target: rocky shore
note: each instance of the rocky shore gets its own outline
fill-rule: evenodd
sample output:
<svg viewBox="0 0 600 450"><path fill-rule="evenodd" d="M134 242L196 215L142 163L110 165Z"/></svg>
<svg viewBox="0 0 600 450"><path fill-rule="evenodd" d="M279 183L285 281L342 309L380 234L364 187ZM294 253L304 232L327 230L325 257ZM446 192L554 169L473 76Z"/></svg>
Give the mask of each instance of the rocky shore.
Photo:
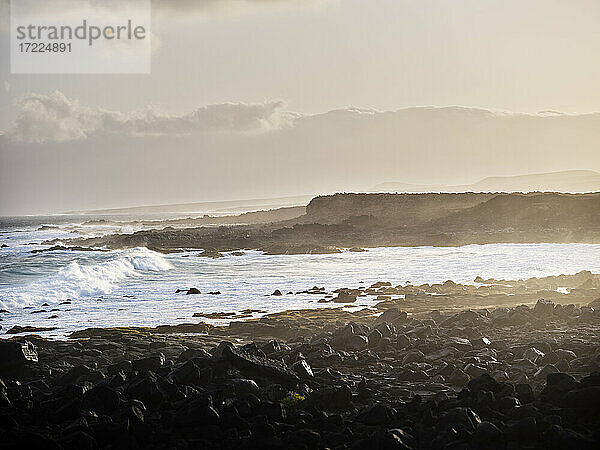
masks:
<svg viewBox="0 0 600 450"><path fill-rule="evenodd" d="M318 287L308 289L319 299L340 303L341 307L271 314L260 319L220 326L198 323L150 328L87 329L73 333L68 341L47 340L31 334L0 341L0 448L106 449L135 448L161 448L402 449L596 449L600 442L600 277L583 271L576 275L517 281L478 279L474 287L448 282L438 285L392 286L384 281L358 289L342 288L330 293ZM366 294L381 298L376 308L355 309Z"/></svg>
<svg viewBox="0 0 600 450"><path fill-rule="evenodd" d="M230 218L229 226L207 226L203 221L178 224L187 228L175 228L172 223L164 222L161 230L155 222L150 229L134 233L66 241L69 246L113 249L143 246L165 253L181 251L185 249L201 249L215 251L231 251L241 249L258 249L270 254L333 253L342 248L390 246L457 246L471 244L506 243L600 243L600 193L582 194L538 193L524 194L463 193L459 194L339 194L314 198L307 206L305 214L284 220L283 216L270 213L258 214L254 222L248 221L246 217ZM291 214L300 214L296 208Z"/></svg>

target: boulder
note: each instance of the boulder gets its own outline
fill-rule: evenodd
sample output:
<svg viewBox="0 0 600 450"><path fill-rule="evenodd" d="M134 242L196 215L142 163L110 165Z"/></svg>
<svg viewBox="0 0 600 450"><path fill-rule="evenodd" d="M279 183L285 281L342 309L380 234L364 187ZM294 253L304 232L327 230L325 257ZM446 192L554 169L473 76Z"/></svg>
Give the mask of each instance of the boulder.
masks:
<svg viewBox="0 0 600 450"><path fill-rule="evenodd" d="M254 380L248 379L234 379L229 382L232 386L235 393L239 396L246 396L252 394L257 394L260 390L257 384Z"/></svg>
<svg viewBox="0 0 600 450"><path fill-rule="evenodd" d="M464 351L468 351L472 349L473 347L472 343L467 339L458 337L450 337L447 341L445 345L445 346L449 347L453 347L459 350Z"/></svg>
<svg viewBox="0 0 600 450"><path fill-rule="evenodd" d="M165 357L161 352L159 354L136 360L132 362L132 366L133 370L140 371L155 371L164 365L165 361Z"/></svg>
<svg viewBox="0 0 600 450"><path fill-rule="evenodd" d="M375 329L369 334L368 339L368 345L370 348L374 348L378 346L380 342L383 337L382 333L379 330Z"/></svg>
<svg viewBox="0 0 600 450"><path fill-rule="evenodd" d="M303 379L309 378L309 379L314 377L313 371L312 370L309 364L303 359L301 359L292 365L292 370L301 378L305 378Z"/></svg>
<svg viewBox="0 0 600 450"><path fill-rule="evenodd" d="M406 321L408 316L406 312L401 310L398 308L392 308L385 311L376 319L376 323L389 323L391 324L402 323Z"/></svg>
<svg viewBox="0 0 600 450"><path fill-rule="evenodd" d="M569 391L576 390L581 386L580 383L575 380L575 378L568 374L559 372L555 372L553 373L549 373L546 378L547 380L546 385L541 393L541 398L551 403L561 406L564 402L565 398Z"/></svg>
<svg viewBox="0 0 600 450"><path fill-rule="evenodd" d="M290 370L282 362L250 355L237 349L231 345L222 347L222 355L229 364L244 374L249 376L268 379L283 386L291 388L295 388L298 383L298 376Z"/></svg>
<svg viewBox="0 0 600 450"><path fill-rule="evenodd" d="M478 448L493 449L503 449L505 439L502 431L494 424L488 421L484 421L478 424L475 432L474 441L478 443Z"/></svg>
<svg viewBox="0 0 600 450"><path fill-rule="evenodd" d="M543 439L545 444L545 448L549 450L578 449L589 449L596 448L592 442L580 434L572 430L564 428L559 425L552 425L544 432Z"/></svg>
<svg viewBox="0 0 600 450"><path fill-rule="evenodd" d="M385 424L390 422L393 416L393 414L389 407L380 403L376 403L376 404L363 410L357 417L358 420L366 425L375 426Z"/></svg>
<svg viewBox="0 0 600 450"><path fill-rule="evenodd" d="M458 387L466 386L469 381L469 375L468 375L463 371L459 368L455 368L451 374L448 379L448 382L452 385Z"/></svg>
<svg viewBox="0 0 600 450"><path fill-rule="evenodd" d="M359 351L364 349L368 346L369 342L368 338L365 336L357 334L350 334L346 339L345 346L348 350L353 351Z"/></svg>
<svg viewBox="0 0 600 450"><path fill-rule="evenodd" d="M534 314L538 315L539 316L547 316L553 314L555 305L554 304L551 300L539 299L536 304L533 310Z"/></svg>
<svg viewBox="0 0 600 450"><path fill-rule="evenodd" d="M425 357L424 353L419 350L414 350L407 353L402 360L402 365L406 365L410 363L415 362L419 363L424 361Z"/></svg>
<svg viewBox="0 0 600 450"><path fill-rule="evenodd" d="M171 372L171 379L180 384L192 386L196 386L202 384L202 378L200 370L192 360L189 360Z"/></svg>
<svg viewBox="0 0 600 450"><path fill-rule="evenodd" d="M198 289L193 287L193 288L188 289L188 292L187 290L186 295L196 295L201 294L201 291Z"/></svg>
<svg viewBox="0 0 600 450"><path fill-rule="evenodd" d="M196 256L201 257L205 257L213 259L223 258L224 256L223 254L215 250L205 250Z"/></svg>
<svg viewBox="0 0 600 450"><path fill-rule="evenodd" d="M523 357L532 362L535 363L544 358L545 354L541 351L534 347L530 347L523 353Z"/></svg>
<svg viewBox="0 0 600 450"><path fill-rule="evenodd" d="M455 407L440 416L438 427L438 431L447 431L451 429L454 429L458 431L463 430L469 433L473 433L482 422L478 415L474 411L469 408L463 407Z"/></svg>
<svg viewBox="0 0 600 450"><path fill-rule="evenodd" d="M11 334L32 333L43 332L56 330L58 327L47 327L25 326L20 326L16 325L6 331L6 334Z"/></svg>
<svg viewBox="0 0 600 450"><path fill-rule="evenodd" d="M28 341L19 342L6 340L0 340L0 375L10 377L15 377L20 378L29 374L29 369L31 365L35 365L38 361L38 354L34 345Z"/></svg>
<svg viewBox="0 0 600 450"><path fill-rule="evenodd" d="M351 291L347 290L340 290L337 296L333 298L333 302L336 303L352 303L356 302L357 294Z"/></svg>

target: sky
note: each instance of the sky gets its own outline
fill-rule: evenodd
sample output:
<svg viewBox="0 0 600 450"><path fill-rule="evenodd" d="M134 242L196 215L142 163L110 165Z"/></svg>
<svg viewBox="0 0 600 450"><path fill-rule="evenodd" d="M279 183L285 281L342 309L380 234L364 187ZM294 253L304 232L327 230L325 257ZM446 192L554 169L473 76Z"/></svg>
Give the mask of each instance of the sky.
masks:
<svg viewBox="0 0 600 450"><path fill-rule="evenodd" d="M600 111L600 3L596 0L315 0L207 0L154 0L152 12L152 69L149 75L18 75L10 73L6 0L0 0L0 88L0 176L0 213L55 212L77 206L95 208L184 201L221 200L255 195L304 194L343 189L353 190L387 181L466 184L488 175L504 175L565 168L600 169L593 112ZM422 106L457 106L469 109L439 109L435 121L417 125L435 136L422 139L393 131L406 128L408 114L385 115L407 109L422 120L431 120L412 108ZM321 160L318 179L306 176L304 182L273 174L273 180L252 178L235 161L284 173L300 166L307 171ZM160 175L162 170L176 170L177 159L201 166L206 186L200 188ZM76 171L90 170L92 163L101 166L108 185L98 180L82 198L76 182L64 182L66 166ZM563 154L553 146L546 160L543 154L554 119L548 111L565 113L561 134ZM411 163L358 175L357 171L372 157L381 164L387 158ZM445 171L422 171L423 165L433 163L413 156L426 153L450 162ZM518 158L488 158L469 167L470 155L487 155L490 147L507 156L518 147ZM476 137L448 136L456 131L456 110L462 112L458 127ZM171 167L158 167L159 152L172 154ZM480 130L467 126L474 113L485 124ZM270 147L256 150L256 158L247 152L263 139ZM121 166L138 163L130 178ZM335 173L338 161L344 160L345 174ZM506 112L517 113L513 122L502 118ZM133 151L138 148L154 158L154 162ZM108 153L103 141L119 146ZM40 155L47 159L45 167L39 166ZM314 147L332 155L316 154ZM298 161L298 153L308 158Z"/></svg>

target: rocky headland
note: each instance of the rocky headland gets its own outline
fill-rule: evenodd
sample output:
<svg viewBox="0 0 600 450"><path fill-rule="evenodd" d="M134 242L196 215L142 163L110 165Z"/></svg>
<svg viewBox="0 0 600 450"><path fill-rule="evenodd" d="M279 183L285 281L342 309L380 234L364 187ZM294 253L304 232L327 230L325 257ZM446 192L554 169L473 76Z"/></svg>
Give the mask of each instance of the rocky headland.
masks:
<svg viewBox="0 0 600 450"><path fill-rule="evenodd" d="M109 249L145 246L156 251L169 252L196 249L227 251L242 249L258 249L271 254L294 253L335 253L341 248L391 246L453 246L471 244L506 243L600 243L600 193L582 194L540 193L521 194L517 193L461 193L457 194L339 194L314 198L307 206L305 215L298 209L284 212L296 216L282 221L272 214L255 215L255 223L243 225L199 226L176 228L165 223L163 228L97 238L70 240L67 245ZM242 218L230 218L229 223L244 223Z"/></svg>

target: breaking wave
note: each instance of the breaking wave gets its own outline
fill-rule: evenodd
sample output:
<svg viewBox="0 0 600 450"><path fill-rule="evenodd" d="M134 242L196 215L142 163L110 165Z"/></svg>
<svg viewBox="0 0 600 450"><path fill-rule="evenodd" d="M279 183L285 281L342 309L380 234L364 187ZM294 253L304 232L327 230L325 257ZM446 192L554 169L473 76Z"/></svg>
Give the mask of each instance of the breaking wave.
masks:
<svg viewBox="0 0 600 450"><path fill-rule="evenodd" d="M71 299L99 296L111 293L115 286L126 278L135 276L140 272L169 270L173 265L162 255L143 247L110 252L113 259L86 265L74 260L57 272L31 282L23 286L16 287L10 292L5 292L4 298L0 299L0 305L9 306L28 306L34 298L42 298L48 302L56 302Z"/></svg>

